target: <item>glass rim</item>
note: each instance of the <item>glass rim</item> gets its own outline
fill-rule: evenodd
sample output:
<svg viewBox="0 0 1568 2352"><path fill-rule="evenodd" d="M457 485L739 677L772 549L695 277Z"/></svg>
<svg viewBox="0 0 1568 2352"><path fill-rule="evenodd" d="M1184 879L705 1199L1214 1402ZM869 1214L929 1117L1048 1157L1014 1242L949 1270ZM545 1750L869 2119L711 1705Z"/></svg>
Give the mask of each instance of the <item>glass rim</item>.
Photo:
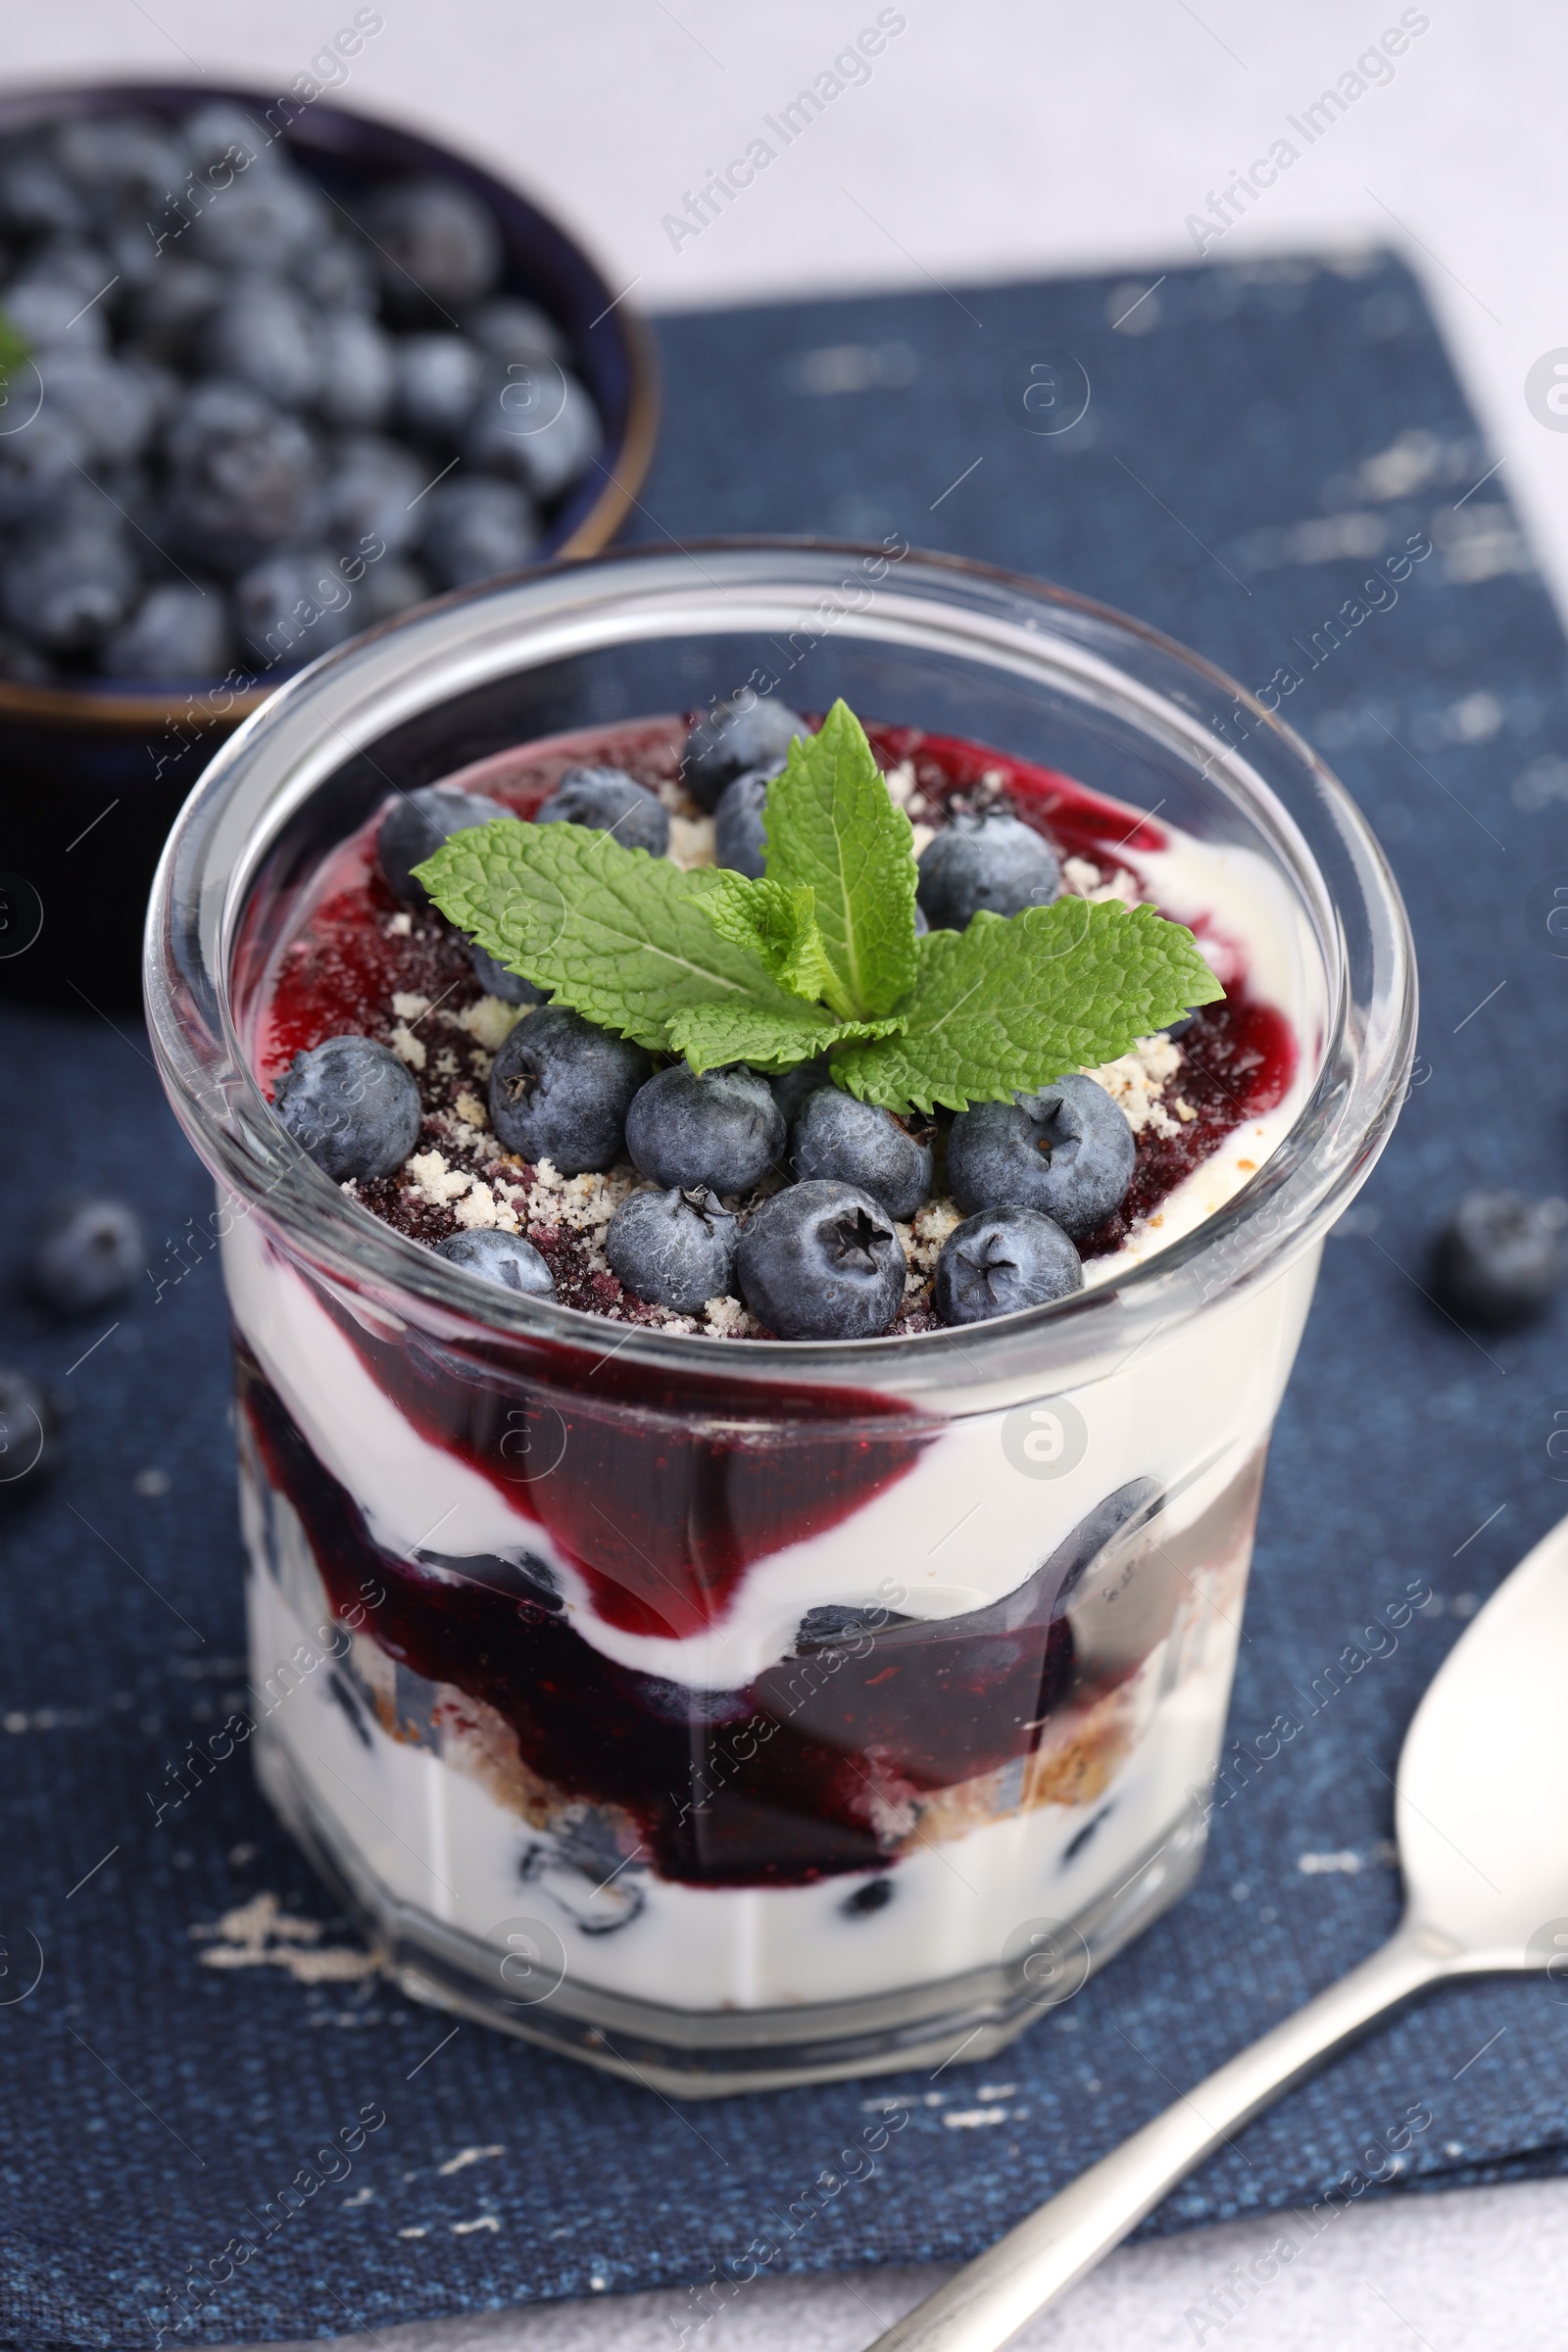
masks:
<svg viewBox="0 0 1568 2352"><path fill-rule="evenodd" d="M1276 1271L1322 1237L1369 1172L1388 1138L1406 1086L1415 1042L1416 981L1412 942L1397 887L1366 819L1319 756L1252 693L1165 633L1074 591L967 559L836 540L757 536L618 549L463 589L368 632L290 678L219 749L175 821L154 879L144 943L145 1010L161 1076L186 1136L218 1180L330 1281L462 1348L532 1354L542 1376L580 1381L613 1354L620 1387L632 1366L713 1399L775 1387L874 1390L891 1401L969 1412L1090 1383L1137 1348ZM1108 690L1139 724L1220 782L1283 860L1323 956L1326 1013L1319 1066L1293 1126L1246 1186L1190 1233L1117 1276L1056 1302L974 1325L859 1341L725 1341L626 1324L487 1286L482 1316L472 1306L472 1277L393 1230L330 1185L276 1119L246 1060L229 989L240 920L266 855L313 791L391 729L463 692L533 665L686 628L716 636L760 631L771 602L791 608L854 588L866 602L830 608L832 629L900 647L959 655L1026 678ZM1356 888L1336 901L1293 816L1246 755L1258 736L1290 766L1333 830ZM1248 713L1246 745L1230 747L1194 712L1092 649L1089 639L1118 641ZM1351 949L1370 975L1361 1002L1351 987ZM848 561L861 565L860 580L836 578Z"/></svg>

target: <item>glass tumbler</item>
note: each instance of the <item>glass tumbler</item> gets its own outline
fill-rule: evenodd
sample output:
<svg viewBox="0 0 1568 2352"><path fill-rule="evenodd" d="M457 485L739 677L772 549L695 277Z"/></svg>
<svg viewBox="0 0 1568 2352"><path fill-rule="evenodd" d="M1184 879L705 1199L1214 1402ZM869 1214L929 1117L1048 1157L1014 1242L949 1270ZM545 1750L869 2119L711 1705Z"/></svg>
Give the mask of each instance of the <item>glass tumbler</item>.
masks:
<svg viewBox="0 0 1568 2352"><path fill-rule="evenodd" d="M448 599L364 637L292 680L221 749L180 815L156 881L145 949L148 1015L172 1106L212 1174L235 1340L253 1691L247 1734L268 1797L412 1994L678 2094L757 2087L993 2053L1152 1920L1195 1875L1226 1711L1266 1447L1312 1292L1322 1237L1374 1164L1400 1102L1412 1048L1415 983L1403 909L1375 842L1343 789L1276 714L1159 634L1059 589L906 549L725 541L547 569ZM313 873L383 800L542 736L685 709L748 688L813 711L842 695L862 717L984 743L1167 819L1262 875L1299 1055L1299 1109L1279 1147L1218 1212L1159 1252L1060 1302L980 1325L862 1342L724 1341L626 1326L487 1286L382 1224L320 1174L276 1121L251 1068L270 958Z"/></svg>

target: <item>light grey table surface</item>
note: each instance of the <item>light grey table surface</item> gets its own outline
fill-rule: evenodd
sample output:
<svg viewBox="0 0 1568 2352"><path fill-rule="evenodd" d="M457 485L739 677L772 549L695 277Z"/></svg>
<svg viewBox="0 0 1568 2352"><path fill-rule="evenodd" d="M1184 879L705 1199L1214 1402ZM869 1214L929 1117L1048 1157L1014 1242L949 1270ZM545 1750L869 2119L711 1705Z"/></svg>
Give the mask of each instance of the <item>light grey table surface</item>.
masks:
<svg viewBox="0 0 1568 2352"><path fill-rule="evenodd" d="M1125 0L1098 9L1052 0L899 0L906 23L865 85L850 91L701 237L674 238L665 218L876 16L878 0L792 0L789 8L691 0L604 0L547 9L536 0L377 0L384 25L354 62L343 98L452 139L545 197L643 308L685 308L806 293L1119 269L1138 286L1196 255L1195 214L1399 17L1403 1ZM1370 89L1208 253L1227 257L1330 245L1393 244L1419 272L1560 606L1568 611L1568 433L1544 429L1525 403L1524 378L1537 358L1568 343L1568 172L1560 136L1568 15L1541 0L1424 0L1429 23L1386 85ZM1559 2343L1568 2277L1568 2180L1430 2196L1354 2209L1225 2326L1205 2307L1230 2268L1268 2245L1274 2226L1252 2221L1122 2251L1020 2342L1076 2347L1250 2346L1526 2351ZM72 0L70 7L8 12L3 69L8 80L203 72L287 89L354 8L339 0ZM716 2352L860 2346L942 2274L883 2271L841 2279L760 2281L690 2343ZM660 2293L381 2332L389 2352L635 2352L678 2342L685 2296Z"/></svg>

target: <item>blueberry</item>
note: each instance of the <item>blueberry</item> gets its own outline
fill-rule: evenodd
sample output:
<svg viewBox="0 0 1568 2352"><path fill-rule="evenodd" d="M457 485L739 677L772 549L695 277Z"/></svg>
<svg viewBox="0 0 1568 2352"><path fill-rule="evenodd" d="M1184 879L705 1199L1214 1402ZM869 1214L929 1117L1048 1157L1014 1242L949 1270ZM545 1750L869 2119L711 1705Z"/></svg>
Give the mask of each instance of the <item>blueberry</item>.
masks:
<svg viewBox="0 0 1568 2352"><path fill-rule="evenodd" d="M501 273L504 248L490 210L465 189L441 178L398 182L377 192L366 209L366 225L380 257L383 293L389 309L397 316L415 318L466 308L490 295Z"/></svg>
<svg viewBox="0 0 1568 2352"><path fill-rule="evenodd" d="M809 1180L767 1198L748 1219L738 1243L736 1268L742 1299L753 1315L781 1337L793 1340L859 1339L877 1336L889 1330L905 1295L906 1255L886 1212L864 1192L844 1183Z"/></svg>
<svg viewBox="0 0 1568 2352"><path fill-rule="evenodd" d="M206 321L221 301L224 289L222 274L215 268L188 255L168 251L158 257L158 267L144 286L134 289L125 302L125 323L132 337L151 357L170 364L184 364L191 358Z"/></svg>
<svg viewBox="0 0 1568 2352"><path fill-rule="evenodd" d="M555 1297L555 1280L542 1253L525 1238L495 1228L460 1231L435 1246L436 1253L487 1282L522 1295Z"/></svg>
<svg viewBox="0 0 1568 2352"><path fill-rule="evenodd" d="M948 1180L953 1199L965 1213L1001 1206L1028 1208L1050 1217L1075 1238L1089 1233L1125 1199L1136 1161L1136 1143L1125 1116L1110 1096L1095 1080L1072 1072L1033 1097L1019 1096L1014 1103L981 1102L956 1118L948 1145Z"/></svg>
<svg viewBox="0 0 1568 2352"><path fill-rule="evenodd" d="M314 185L297 173L280 170L267 171L252 168L219 192L193 221L187 235L194 256L226 271L277 271L290 266L299 255L332 235L332 220L325 199Z"/></svg>
<svg viewBox="0 0 1568 2352"><path fill-rule="evenodd" d="M373 320L341 307L318 320L315 335L317 368L316 409L329 423L348 428L369 428L380 424L389 412L395 383L391 340Z"/></svg>
<svg viewBox="0 0 1568 2352"><path fill-rule="evenodd" d="M435 579L442 587L456 587L519 568L528 562L538 544L539 526L531 504L524 493L510 483L484 480L455 480L438 486L426 499L421 551Z"/></svg>
<svg viewBox="0 0 1568 2352"><path fill-rule="evenodd" d="M706 1187L686 1192L678 1189L634 1192L614 1213L603 1245L612 1269L627 1287L646 1301L683 1313L695 1313L710 1298L728 1294L733 1276L737 1223Z"/></svg>
<svg viewBox="0 0 1568 2352"><path fill-rule="evenodd" d="M1055 1300L1082 1287L1082 1265L1072 1242L1054 1219L1025 1207L1002 1206L969 1217L950 1234L938 1257L934 1282L934 1306L945 1324L968 1324Z"/></svg>
<svg viewBox="0 0 1568 2352"><path fill-rule="evenodd" d="M758 768L733 778L721 791L714 811L714 845L716 865L758 880L765 873L765 802L773 771Z"/></svg>
<svg viewBox="0 0 1568 2352"><path fill-rule="evenodd" d="M471 966L486 995L514 1005L537 1005L545 1002L545 992L490 956L476 943L471 943L469 952Z"/></svg>
<svg viewBox="0 0 1568 2352"><path fill-rule="evenodd" d="M798 1064L768 1082L787 1128L792 1127L808 1096L831 1083L831 1066L828 1056L822 1055Z"/></svg>
<svg viewBox="0 0 1568 2352"><path fill-rule="evenodd" d="M392 348L395 416L400 426L420 438L455 444L463 434L491 373L485 355L464 337L448 331L406 335L396 339Z"/></svg>
<svg viewBox="0 0 1568 2352"><path fill-rule="evenodd" d="M830 1083L807 1098L790 1133L790 1161L799 1179L830 1179L853 1185L867 1193L895 1219L908 1220L930 1196L933 1157L929 1146L918 1141L891 1112L860 1102Z"/></svg>
<svg viewBox="0 0 1568 2352"><path fill-rule="evenodd" d="M417 1141L421 1119L420 1100L414 1078L388 1048L359 1035L345 1035L297 1054L275 1089L273 1108L285 1128L331 1180L389 1176L408 1158Z"/></svg>
<svg viewBox="0 0 1568 2352"><path fill-rule="evenodd" d="M89 220L89 207L42 141L18 142L0 151L0 229L26 238L54 231L84 230Z"/></svg>
<svg viewBox="0 0 1568 2352"><path fill-rule="evenodd" d="M55 1465L55 1420L47 1397L34 1382L11 1368L0 1367L0 1497L16 1499L33 1488Z"/></svg>
<svg viewBox="0 0 1568 2352"><path fill-rule="evenodd" d="M231 641L227 609L220 589L174 582L158 584L147 590L133 613L113 634L103 648L99 668L109 677L148 680L200 679L223 674L228 664Z"/></svg>
<svg viewBox="0 0 1568 2352"><path fill-rule="evenodd" d="M61 527L36 521L15 540L0 568L0 613L17 632L44 651L60 655L91 650L119 625L130 607L138 587L134 563L117 528L111 531L94 522L73 522Z"/></svg>
<svg viewBox="0 0 1568 2352"><path fill-rule="evenodd" d="M644 850L659 858L666 853L669 840L669 815L656 795L620 770L602 766L581 766L566 771L537 812L537 823L567 821L585 827L610 831L623 848Z"/></svg>
<svg viewBox="0 0 1568 2352"><path fill-rule="evenodd" d="M245 386L212 381L196 387L184 401L166 433L171 516L186 545L220 572L232 576L300 532L308 520L317 485L317 455L309 435L294 417L283 416Z"/></svg>
<svg viewBox="0 0 1568 2352"><path fill-rule="evenodd" d="M984 909L1008 917L1030 906L1051 904L1061 894L1060 866L1054 852L1041 835L1015 817L995 812L979 818L958 816L929 843L919 858L918 900L932 927L964 930L975 912Z"/></svg>
<svg viewBox="0 0 1568 2352"><path fill-rule="evenodd" d="M297 667L341 644L356 632L351 590L329 549L273 554L247 571L234 585L234 607L239 632L248 650L265 669L279 663Z"/></svg>
<svg viewBox="0 0 1568 2352"><path fill-rule="evenodd" d="M514 1025L496 1055L489 1084L490 1120L503 1146L532 1163L548 1157L563 1176L607 1169L623 1154L627 1110L649 1072L649 1057L642 1049L592 1025L564 1006L546 1004Z"/></svg>
<svg viewBox="0 0 1568 2352"><path fill-rule="evenodd" d="M311 403L320 385L320 361L312 318L302 299L283 282L269 276L248 276L236 282L207 321L200 338L199 357L205 372L238 381L283 409L299 409Z"/></svg>
<svg viewBox="0 0 1568 2352"><path fill-rule="evenodd" d="M238 107L224 101L216 101L193 111L179 125L188 167L198 180L212 185L217 200L229 190L216 187L216 182L254 169L275 170L281 160L270 142L270 135Z"/></svg>
<svg viewBox="0 0 1568 2352"><path fill-rule="evenodd" d="M100 352L64 350L49 355L44 369L45 403L57 416L71 420L85 442L90 460L121 466L139 457L153 436L160 419L162 385L151 369L139 364L119 362Z"/></svg>
<svg viewBox="0 0 1568 2352"><path fill-rule="evenodd" d="M10 528L49 513L81 476L78 470L90 461L87 439L76 424L44 409L32 416L31 421L0 433L0 528ZM14 397L24 418L37 390L34 381L30 395L24 382L17 387Z"/></svg>
<svg viewBox="0 0 1568 2352"><path fill-rule="evenodd" d="M94 118L64 124L55 141L55 156L68 178L88 196L99 219L128 216L140 224L179 187L187 168L183 149L166 129L150 122L126 117L120 120Z"/></svg>
<svg viewBox="0 0 1568 2352"><path fill-rule="evenodd" d="M350 314L362 319L372 318L378 304L378 288L372 254L343 236L312 244L294 258L290 274L323 326L331 315Z"/></svg>
<svg viewBox="0 0 1568 2352"><path fill-rule="evenodd" d="M687 737L681 773L689 794L706 810L712 811L725 785L746 771L776 769L786 760L789 742L809 732L804 720L789 708L747 691L733 699L716 703L694 723Z"/></svg>
<svg viewBox="0 0 1568 2352"><path fill-rule="evenodd" d="M1432 1287L1441 1305L1463 1322L1500 1326L1529 1321L1549 1309L1568 1273L1563 1232L1568 1223L1568 1204L1555 1198L1534 1202L1513 1192L1483 1190L1464 1195L1437 1238L1432 1260Z"/></svg>
<svg viewBox="0 0 1568 2352"><path fill-rule="evenodd" d="M396 557L385 558L368 566L362 581L355 586L357 625L367 629L430 598L434 592L430 581L417 565Z"/></svg>
<svg viewBox="0 0 1568 2352"><path fill-rule="evenodd" d="M4 289L3 304L8 320L28 347L46 364L48 355L71 334L73 348L106 349L109 329L100 309L82 311L90 296L63 275L49 275L41 262L35 261L26 271L12 280Z"/></svg>
<svg viewBox="0 0 1568 2352"><path fill-rule="evenodd" d="M142 1224L129 1205L109 1197L89 1197L69 1201L51 1218L35 1241L30 1263L30 1286L48 1305L63 1313L91 1312L122 1298L138 1284L147 1264L147 1246Z"/></svg>
<svg viewBox="0 0 1568 2352"><path fill-rule="evenodd" d="M626 1150L637 1167L662 1187L708 1188L718 1195L749 1193L781 1158L785 1141L784 1123L766 1080L744 1067L714 1069L698 1076L683 1062L668 1066L647 1081L631 1104L626 1121Z"/></svg>
<svg viewBox="0 0 1568 2352"><path fill-rule="evenodd" d="M482 395L464 438L464 456L468 465L517 482L542 504L557 498L586 471L601 448L603 434L597 407L579 379L554 363L511 362Z"/></svg>
<svg viewBox="0 0 1568 2352"><path fill-rule="evenodd" d="M377 859L384 879L397 897L421 906L429 905L428 895L411 871L455 834L512 815L510 810L486 796L466 792L458 787L436 784L398 797L388 808L377 831Z"/></svg>
<svg viewBox="0 0 1568 2352"><path fill-rule="evenodd" d="M501 296L482 305L464 321L466 332L486 355L504 362L564 362L568 356L565 338L561 329L534 304L516 297Z"/></svg>
<svg viewBox="0 0 1568 2352"><path fill-rule="evenodd" d="M351 437L338 446L318 509L320 529L328 542L362 558L368 558L377 539L388 553L401 553L416 536L421 520L416 501L427 478L420 463L399 444L381 436L368 433Z"/></svg>

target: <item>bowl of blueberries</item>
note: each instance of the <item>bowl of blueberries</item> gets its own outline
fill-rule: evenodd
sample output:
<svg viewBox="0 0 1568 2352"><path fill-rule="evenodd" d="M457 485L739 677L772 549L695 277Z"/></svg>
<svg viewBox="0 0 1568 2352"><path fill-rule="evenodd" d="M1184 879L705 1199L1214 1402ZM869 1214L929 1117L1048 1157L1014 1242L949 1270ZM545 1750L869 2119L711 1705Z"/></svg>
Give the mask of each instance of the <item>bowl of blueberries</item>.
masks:
<svg viewBox="0 0 1568 2352"><path fill-rule="evenodd" d="M331 105L198 85L115 84L0 97L0 735L8 795L0 890L0 993L20 1001L112 1007L139 1001L139 945L147 888L170 823L218 743L291 672L425 599L544 561L597 551L626 514L652 451L658 405L647 332L576 242L530 200L463 158L409 132Z"/></svg>

